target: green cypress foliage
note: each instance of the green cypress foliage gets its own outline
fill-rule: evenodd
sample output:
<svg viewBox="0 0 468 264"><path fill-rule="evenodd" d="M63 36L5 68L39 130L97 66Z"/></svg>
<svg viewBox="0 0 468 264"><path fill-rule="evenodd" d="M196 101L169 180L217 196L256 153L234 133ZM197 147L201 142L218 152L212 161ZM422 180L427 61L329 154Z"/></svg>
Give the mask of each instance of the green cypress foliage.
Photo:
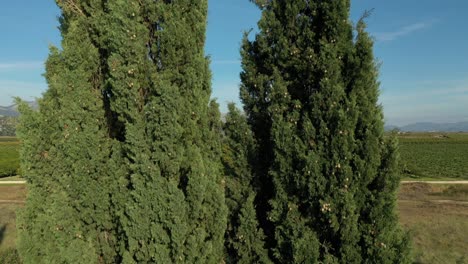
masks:
<svg viewBox="0 0 468 264"><path fill-rule="evenodd" d="M124 263L216 263L222 259L224 233L227 213L225 208L220 159L212 154L217 153L216 132L211 129L211 123L209 101L211 91L209 62L204 53L207 7L207 1L145 1L136 2L115 1L108 4L112 18L109 28L109 88L111 93L110 106L119 119L115 127L124 126L118 137L124 138L123 152L129 176L119 180L127 186L128 193L120 198L125 201L120 218L126 239L122 246Z"/></svg>
<svg viewBox="0 0 468 264"><path fill-rule="evenodd" d="M360 246L366 250L361 251L364 263L411 263L409 252L410 246L408 234L402 232L398 226L398 218L395 213L396 193L400 180L398 169L398 143L394 135L384 137L383 130L383 119L381 107L376 107L378 98L378 70L372 51L373 41L365 30L365 24L362 18L357 24L357 37L355 43L355 55L353 68L353 79L351 83L350 101L355 112L355 137L359 139L355 144L355 155L352 163L361 178L361 190L356 196L360 209L359 230L361 234Z"/></svg>
<svg viewBox="0 0 468 264"><path fill-rule="evenodd" d="M400 229L395 212L395 194L399 181L396 170L397 150L395 141L384 136L382 111L378 103L378 72L373 55L371 39L365 31L365 25L362 20L358 23L356 37L349 19L350 0L330 1L287 1L274 0L266 2L256 1L263 11L259 26L260 31L252 42L245 37L242 51L243 65L241 94L248 120L258 144L258 162L254 170L259 189L256 207L260 225L265 232L267 246L276 263L409 263L407 239Z"/></svg>
<svg viewBox="0 0 468 264"><path fill-rule="evenodd" d="M47 63L47 78L49 88L40 103L40 112L35 112L24 106L20 131L23 142L23 168L30 184L28 201L20 217L20 232L19 249L26 263L219 263L223 257L223 243L227 214L220 157L221 148L218 105L209 101L211 90L209 62L204 53L207 7L207 0L167 1L123 1L73 0L56 2L62 8L61 29L63 39L61 51L53 47Z"/></svg>
<svg viewBox="0 0 468 264"><path fill-rule="evenodd" d="M46 65L46 79L50 87L39 102L40 111L36 112L21 105L21 123L18 133L22 140L22 169L28 182L28 196L25 208L20 213L18 219L19 238L18 249L25 263L81 263L114 262L116 255L117 236L114 221L111 197L115 191L114 174L109 162L115 144L108 134L102 91L101 59L97 43L99 39L93 30L95 19L101 19L102 9L98 6L75 6L70 2L58 2L63 12L61 17L62 51L52 47Z"/></svg>
<svg viewBox="0 0 468 264"><path fill-rule="evenodd" d="M228 106L229 111L225 118L226 118L223 129L224 135L223 154L222 159L225 170L226 180L226 201L229 210L228 219L228 226L225 237L226 257L226 263L271 263L268 257L268 253L264 246L264 236L263 231L259 226L254 206L255 194L253 183L253 173L251 164L256 164L255 157L256 145L251 131L247 123L244 115L231 102Z"/></svg>

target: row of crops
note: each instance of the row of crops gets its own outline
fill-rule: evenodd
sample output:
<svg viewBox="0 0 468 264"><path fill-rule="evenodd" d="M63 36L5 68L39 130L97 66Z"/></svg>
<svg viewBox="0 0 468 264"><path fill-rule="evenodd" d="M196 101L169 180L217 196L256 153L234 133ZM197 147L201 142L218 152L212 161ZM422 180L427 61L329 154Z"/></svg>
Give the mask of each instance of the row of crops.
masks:
<svg viewBox="0 0 468 264"><path fill-rule="evenodd" d="M11 176L19 174L19 149L20 145L18 140L13 137L0 137L0 177L4 177Z"/></svg>
<svg viewBox="0 0 468 264"><path fill-rule="evenodd" d="M428 178L449 179L453 178L462 179L468 179L468 133L450 133L446 134L432 133L408 133L408 134L399 134L401 165L403 173L403 177L418 178Z"/></svg>
<svg viewBox="0 0 468 264"><path fill-rule="evenodd" d="M462 179L468 179L468 133L451 133L447 134L429 133L405 133L399 135L400 147L400 161L403 177L408 178L428 178L449 179L453 178ZM10 176L19 174L19 149L20 145L17 139L13 137L0 137L0 177Z"/></svg>

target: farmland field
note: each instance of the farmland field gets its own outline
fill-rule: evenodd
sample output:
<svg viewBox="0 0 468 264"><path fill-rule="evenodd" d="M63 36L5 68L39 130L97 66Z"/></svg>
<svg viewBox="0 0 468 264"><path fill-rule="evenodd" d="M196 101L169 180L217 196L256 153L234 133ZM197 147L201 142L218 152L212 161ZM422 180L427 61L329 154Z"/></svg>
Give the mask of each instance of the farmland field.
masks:
<svg viewBox="0 0 468 264"><path fill-rule="evenodd" d="M400 155L401 159L400 163L404 178L421 179L463 179L468 180L468 133L404 133L399 135L400 147Z"/></svg>
<svg viewBox="0 0 468 264"><path fill-rule="evenodd" d="M424 264L435 264L442 263L447 264L468 263L468 252L466 248L468 241L468 220L468 184L460 185L436 185L424 183L411 183L401 185L398 200L398 209L400 216L400 221L405 229L409 231L412 237L414 251L415 263ZM16 210L22 207L26 192L25 185L0 185L0 263L2 263L2 258L7 252L14 253L16 230L15 226Z"/></svg>
<svg viewBox="0 0 468 264"><path fill-rule="evenodd" d="M17 175L19 172L19 151L20 143L16 138L12 137L0 137L0 178L8 176Z"/></svg>
<svg viewBox="0 0 468 264"><path fill-rule="evenodd" d="M468 200L468 184L454 185L439 185L423 183L408 183L401 185L398 198L398 209L400 216L400 221L404 228L410 232L413 243L415 263L455 263L468 263L468 252L465 247L468 243ZM398 135L400 143L401 170L405 179L463 179L468 180L468 134L458 133L406 133ZM0 185L0 263L5 263L5 256L13 260L16 256L14 250L15 246L16 230L15 226L16 210L22 207L26 194L26 185ZM19 142L14 138L0 137L0 179L8 175L15 175L18 167L18 158ZM8 180L18 180L21 178L13 177ZM10 173L1 174L9 168ZM6 261L10 263L17 263L12 261Z"/></svg>
<svg viewBox="0 0 468 264"><path fill-rule="evenodd" d="M399 135L400 146L401 168L403 178L410 179L464 179L468 180L468 133L404 133ZM13 137L0 137L0 178L17 174L19 169L19 143L17 139Z"/></svg>

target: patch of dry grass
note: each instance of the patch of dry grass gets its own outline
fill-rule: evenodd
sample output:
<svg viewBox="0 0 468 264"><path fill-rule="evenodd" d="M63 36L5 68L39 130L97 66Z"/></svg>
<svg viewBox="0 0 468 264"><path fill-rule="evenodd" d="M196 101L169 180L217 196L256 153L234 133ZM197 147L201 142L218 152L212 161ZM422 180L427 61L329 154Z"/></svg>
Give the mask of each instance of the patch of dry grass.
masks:
<svg viewBox="0 0 468 264"><path fill-rule="evenodd" d="M410 231L412 236L416 263L439 264L455 264L468 263L468 253L467 249L468 241L468 185L439 185L424 183L408 183L401 186L399 194L398 208L400 215L400 220L404 228ZM0 185L0 258L3 253L14 253L11 249L15 247L16 228L15 224L16 210L21 207L26 195L26 185Z"/></svg>
<svg viewBox="0 0 468 264"><path fill-rule="evenodd" d="M16 221L16 210L23 206L23 201L25 200L26 192L26 185L0 185L0 254L12 248L15 248L16 230L15 219Z"/></svg>
<svg viewBox="0 0 468 264"><path fill-rule="evenodd" d="M426 183L410 183L401 185L399 196L398 207L400 215L400 221L405 228L410 231L412 236L416 263L441 263L445 264L456 263L468 263L468 253L467 249L468 241L468 201L467 197L468 189L468 185L434 185Z"/></svg>

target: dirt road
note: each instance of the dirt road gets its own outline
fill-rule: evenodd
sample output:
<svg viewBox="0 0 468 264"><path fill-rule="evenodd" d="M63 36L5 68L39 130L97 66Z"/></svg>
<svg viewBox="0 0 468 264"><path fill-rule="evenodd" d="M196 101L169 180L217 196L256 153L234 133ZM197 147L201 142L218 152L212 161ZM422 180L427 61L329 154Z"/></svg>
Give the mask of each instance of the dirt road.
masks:
<svg viewBox="0 0 468 264"><path fill-rule="evenodd" d="M26 202L23 200L0 200L0 205L1 203L14 204L23 204Z"/></svg>
<svg viewBox="0 0 468 264"><path fill-rule="evenodd" d="M420 183L437 184L468 184L468 180L460 180L458 181L402 181L400 182L404 184L407 183Z"/></svg>
<svg viewBox="0 0 468 264"><path fill-rule="evenodd" d="M404 184L409 183L420 183L439 184L468 184L468 180L462 180L460 181L402 181L400 182ZM0 181L0 185L5 184L3 185L10 184L24 184L27 182L25 181Z"/></svg>
<svg viewBox="0 0 468 264"><path fill-rule="evenodd" d="M0 185L16 184L24 184L27 182L25 181L0 181Z"/></svg>

